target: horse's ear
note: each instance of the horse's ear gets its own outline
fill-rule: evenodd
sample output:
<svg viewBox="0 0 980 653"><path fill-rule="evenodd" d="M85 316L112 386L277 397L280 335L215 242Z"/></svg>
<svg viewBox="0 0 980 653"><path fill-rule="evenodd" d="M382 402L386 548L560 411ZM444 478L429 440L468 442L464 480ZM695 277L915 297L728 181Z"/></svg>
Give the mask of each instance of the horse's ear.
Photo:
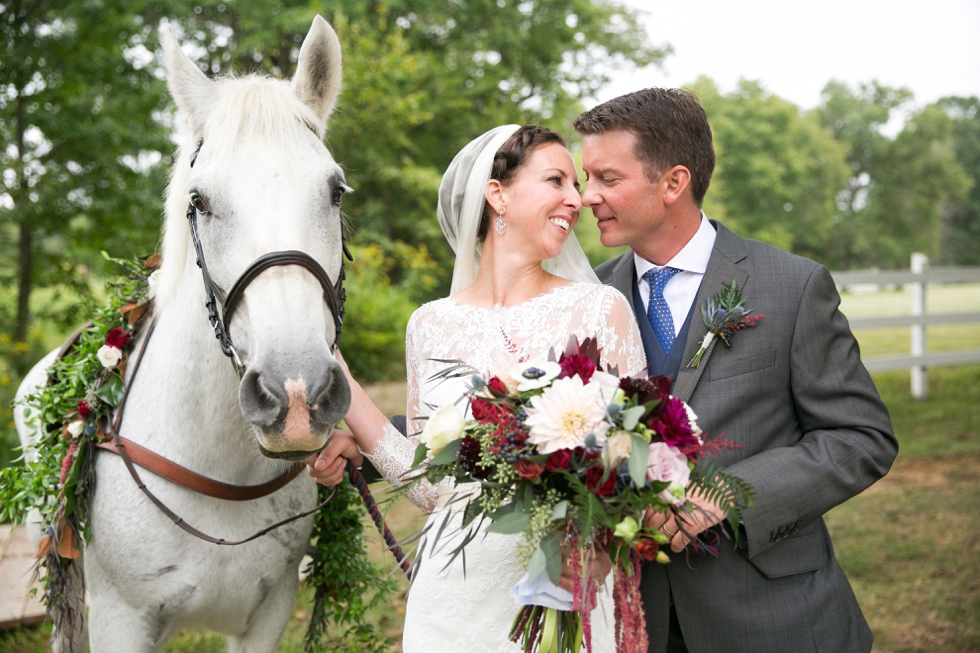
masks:
<svg viewBox="0 0 980 653"><path fill-rule="evenodd" d="M214 84L182 50L180 44L174 35L169 24L161 27L161 37L169 90L177 105L179 111L188 115L195 134L200 134L203 129L205 119L213 97L213 88Z"/></svg>
<svg viewBox="0 0 980 653"><path fill-rule="evenodd" d="M321 16L317 15L301 47L295 76L292 81L292 88L295 94L325 122L333 108L340 90L341 80L341 50L339 40L334 30Z"/></svg>

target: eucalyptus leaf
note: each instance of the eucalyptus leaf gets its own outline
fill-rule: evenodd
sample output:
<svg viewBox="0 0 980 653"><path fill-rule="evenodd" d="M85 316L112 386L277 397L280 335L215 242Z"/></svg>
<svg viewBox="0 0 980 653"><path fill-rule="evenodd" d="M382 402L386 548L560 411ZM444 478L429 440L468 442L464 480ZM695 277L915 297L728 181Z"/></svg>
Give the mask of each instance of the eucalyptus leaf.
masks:
<svg viewBox="0 0 980 653"><path fill-rule="evenodd" d="M514 534L521 533L527 526L529 522L529 516L524 513L515 513L507 514L496 520L487 528L487 532L492 532L504 534Z"/></svg>
<svg viewBox="0 0 980 653"><path fill-rule="evenodd" d="M423 443L419 443L416 449L412 465L413 468L419 466L425 459L428 453L428 449L427 445Z"/></svg>
<svg viewBox="0 0 980 653"><path fill-rule="evenodd" d="M547 560L546 554L539 548L534 551L528 564L528 570L529 582L533 582L544 571L545 571Z"/></svg>
<svg viewBox="0 0 980 653"><path fill-rule="evenodd" d="M456 460L462 439L457 439L450 442L434 456L431 462L432 465L439 465L452 463Z"/></svg>
<svg viewBox="0 0 980 653"><path fill-rule="evenodd" d="M566 517L568 505L568 500L562 500L555 505L553 510L552 519L553 521L557 521L562 520Z"/></svg>
<svg viewBox="0 0 980 653"><path fill-rule="evenodd" d="M639 420L647 410L641 406L636 406L622 411L623 425L623 429L629 431L633 430L636 426Z"/></svg>
<svg viewBox="0 0 980 653"><path fill-rule="evenodd" d="M546 570L551 581L557 585L560 579L562 563L562 557L560 554L560 542L557 535L552 532L542 538L538 550L543 551L546 557Z"/></svg>
<svg viewBox="0 0 980 653"><path fill-rule="evenodd" d="M634 484L638 487L643 487L646 480L646 472L649 455L649 446L645 439L635 434L630 434L631 440L631 449L629 459L629 472Z"/></svg>

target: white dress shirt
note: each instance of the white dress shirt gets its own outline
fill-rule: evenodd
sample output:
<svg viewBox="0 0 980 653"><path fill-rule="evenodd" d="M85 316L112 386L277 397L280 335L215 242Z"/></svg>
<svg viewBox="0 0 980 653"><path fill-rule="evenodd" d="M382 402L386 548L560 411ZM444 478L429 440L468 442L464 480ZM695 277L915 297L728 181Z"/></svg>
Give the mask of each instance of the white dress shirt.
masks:
<svg viewBox="0 0 980 653"><path fill-rule="evenodd" d="M717 233L702 211L699 229L683 248L664 266L657 266L634 253L634 257L639 295L643 303L644 313L648 308L650 289L648 282L643 276L647 271L664 267L672 267L681 270L670 279L664 288L664 297L670 310L674 326L675 336L679 333L695 300L712 252Z"/></svg>

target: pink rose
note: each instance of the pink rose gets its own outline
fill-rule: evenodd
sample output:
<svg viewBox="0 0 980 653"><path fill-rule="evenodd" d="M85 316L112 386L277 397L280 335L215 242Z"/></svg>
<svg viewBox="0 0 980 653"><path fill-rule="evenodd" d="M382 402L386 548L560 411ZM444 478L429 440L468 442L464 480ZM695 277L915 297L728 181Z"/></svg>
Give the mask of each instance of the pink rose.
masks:
<svg viewBox="0 0 980 653"><path fill-rule="evenodd" d="M679 488L686 488L690 478L690 470L687 456L673 447L662 442L654 442L649 445L649 455L647 463L647 480L652 482L657 481L673 483L677 485L664 491L661 496L663 500L674 505L684 504L683 496L677 497L673 491Z"/></svg>

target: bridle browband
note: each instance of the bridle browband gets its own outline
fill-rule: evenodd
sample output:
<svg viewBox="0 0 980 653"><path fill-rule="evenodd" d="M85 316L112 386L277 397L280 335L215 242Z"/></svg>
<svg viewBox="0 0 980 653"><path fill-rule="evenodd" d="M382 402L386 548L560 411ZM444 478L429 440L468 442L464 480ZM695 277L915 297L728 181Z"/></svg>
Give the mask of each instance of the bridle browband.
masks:
<svg viewBox="0 0 980 653"><path fill-rule="evenodd" d="M230 358L234 368L240 379L247 369L238 354L231 337L230 330L231 320L247 286L264 271L273 267L295 265L303 267L312 273L324 290L324 299L331 312L335 326L335 335L330 352L336 351L340 338L345 310L346 292L342 284L346 278L344 259L354 261L341 231L342 252L340 274L335 284L319 263L305 252L294 250L272 252L261 256L250 264L234 283L227 294L213 281L208 269L199 235L197 222L198 212L193 201L189 199L186 214L197 259L197 265L201 269L206 293L206 305L210 322L224 354ZM203 144L202 138L190 159L190 166L193 167ZM223 310L219 313L219 303Z"/></svg>

